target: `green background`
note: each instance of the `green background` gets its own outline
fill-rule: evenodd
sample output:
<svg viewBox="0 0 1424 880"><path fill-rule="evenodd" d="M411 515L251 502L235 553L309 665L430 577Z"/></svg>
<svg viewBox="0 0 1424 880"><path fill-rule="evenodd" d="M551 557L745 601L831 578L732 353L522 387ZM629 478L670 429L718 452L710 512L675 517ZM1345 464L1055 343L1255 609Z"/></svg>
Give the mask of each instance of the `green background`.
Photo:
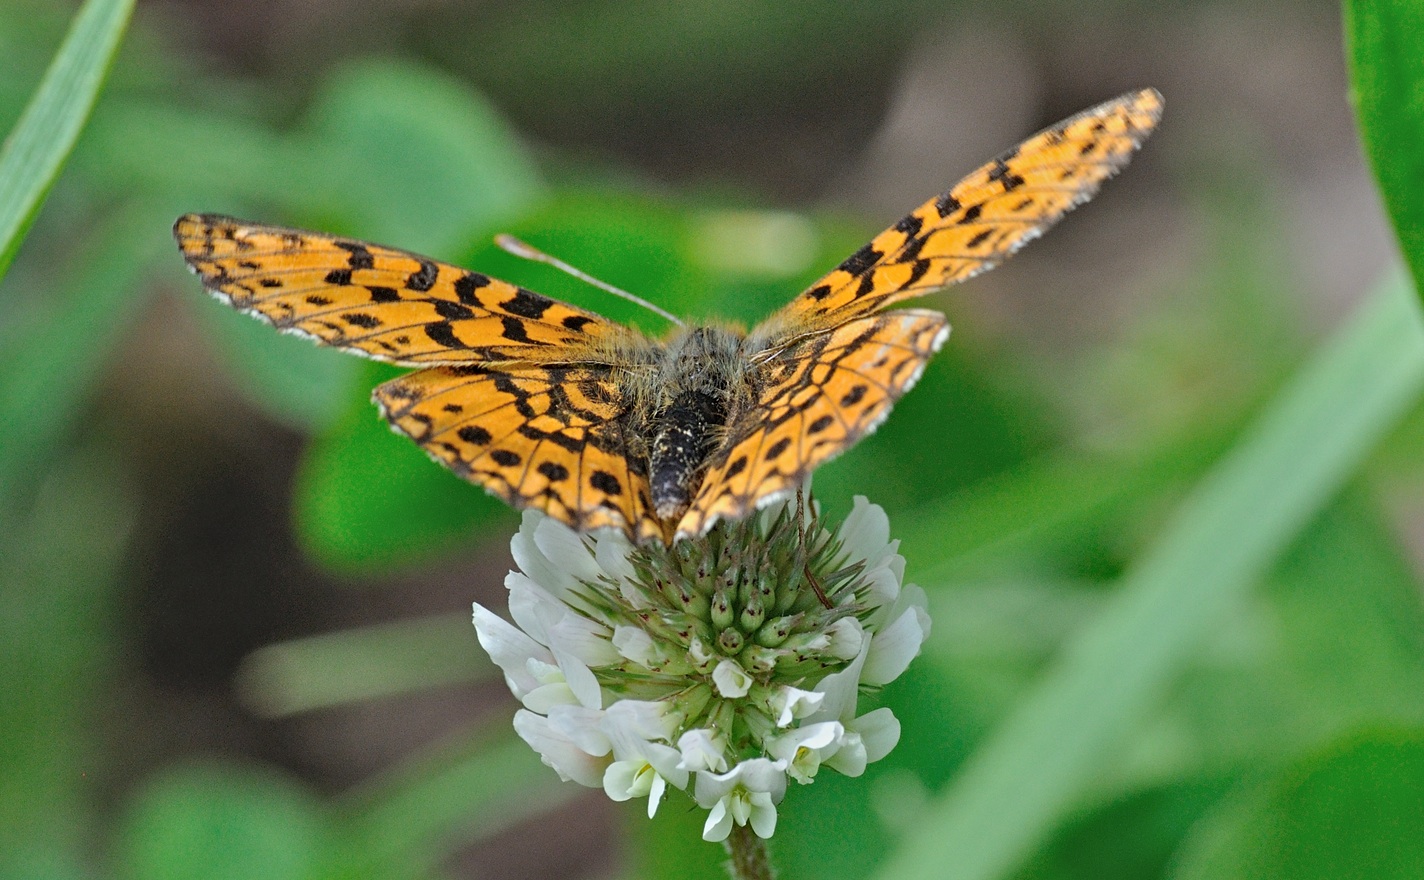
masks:
<svg viewBox="0 0 1424 880"><path fill-rule="evenodd" d="M1058 880L1424 878L1424 322L1415 283L1424 261L1424 21L1414 3L964 3L711 0L695 4L529 0L480 4L281 0L144 2L0 0L0 219L0 878L710 878L722 876L720 848L699 840L702 813L675 794L657 817L556 780L509 728L515 704L473 639L469 602L501 608L515 514L434 465L376 418L368 390L396 371L282 337L204 297L171 245L172 218L192 209L328 230L433 254L659 332L658 318L492 246L507 231L683 316L755 322L922 200L1035 129L1126 90L1153 85L1167 97L1163 126L1119 181L1005 268L927 301L956 326L949 344L879 432L816 474L816 495L835 513L861 492L888 510L912 579L928 589L935 628L920 660L879 698L904 722L900 747L859 780L828 773L787 795L772 852L786 880L851 877Z"/></svg>

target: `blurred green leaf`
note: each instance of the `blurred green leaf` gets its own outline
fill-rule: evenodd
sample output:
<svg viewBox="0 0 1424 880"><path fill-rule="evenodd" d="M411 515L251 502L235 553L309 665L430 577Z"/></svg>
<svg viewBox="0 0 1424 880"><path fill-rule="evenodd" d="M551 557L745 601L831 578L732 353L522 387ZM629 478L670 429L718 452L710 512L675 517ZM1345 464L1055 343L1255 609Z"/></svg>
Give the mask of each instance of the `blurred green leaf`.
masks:
<svg viewBox="0 0 1424 880"><path fill-rule="evenodd" d="M1347 53L1351 78L1351 92L1365 148L1406 259L1412 271L1417 288L1424 292L1424 65L1424 6L1413 0L1346 0L1344 6Z"/></svg>
<svg viewBox="0 0 1424 880"><path fill-rule="evenodd" d="M93 723L93 707L107 688L116 652L115 595L134 517L131 500L114 462L92 447L41 470L33 503L22 511L0 509L0 656L4 687L0 708L0 834L0 877L65 877L88 856L97 820L92 802L92 781L106 775L99 729Z"/></svg>
<svg viewBox="0 0 1424 880"><path fill-rule="evenodd" d="M1416 880L1424 869L1424 768L1424 728L1378 731L1357 735L1291 767L1279 775L1245 789L1198 826L1185 845L1173 877L1178 880Z"/></svg>
<svg viewBox="0 0 1424 880"><path fill-rule="evenodd" d="M347 409L347 403L364 372L360 360L346 353L313 345L310 340L277 332L270 325L237 312L209 296L192 297L192 307L215 341L218 351L237 380L236 384L253 404L283 423L312 433L331 426ZM186 279L185 288L198 288L196 280Z"/></svg>
<svg viewBox="0 0 1424 880"><path fill-rule="evenodd" d="M1130 793L1089 814L1073 818L1026 869L1015 876L1017 880L1158 880L1183 837L1204 812L1220 799L1227 782L1221 777L1208 777Z"/></svg>
<svg viewBox="0 0 1424 880"><path fill-rule="evenodd" d="M560 780L522 740L504 733L499 738L462 736L459 741L432 749L344 796L341 804L350 841L345 875L368 876L385 880L408 876L425 877L453 846L493 835L529 817L554 809L580 793L580 788Z"/></svg>
<svg viewBox="0 0 1424 880"><path fill-rule="evenodd" d="M1018 876L1019 880L1097 880L1156 880L1188 828L1213 809L1229 782L1266 773L1300 759L1349 732L1371 725L1409 725L1424 722L1424 611L1418 600L1416 579L1389 528L1364 492L1351 491L1300 534L1270 577L1268 589L1235 607L1201 648L1166 706L1133 734L1131 741L1079 802L1074 815ZM1012 606L995 619L952 621L957 632L979 623L983 640L1016 636ZM1078 611L1085 605L1105 605L1109 595L1080 594ZM942 614L936 609L936 640L940 639Z"/></svg>
<svg viewBox="0 0 1424 880"><path fill-rule="evenodd" d="M78 15L40 85L0 152L0 278L5 274L27 230L74 145L94 103L132 11L133 0L88 0Z"/></svg>
<svg viewBox="0 0 1424 880"><path fill-rule="evenodd" d="M0 504L28 480L34 467L56 447L77 418L81 408L99 378L99 373L146 299L138 294L139 283L150 265L172 246L166 231L171 221L171 210L160 201L129 204L99 221L91 235L74 249L71 262L61 270L54 290L30 317L31 331L5 340L7 344L0 346L0 424L5 425L5 454L0 456Z"/></svg>
<svg viewBox="0 0 1424 880"><path fill-rule="evenodd" d="M311 794L284 779L252 768L216 764L168 770L147 783L127 806L116 847L120 876L137 880L308 880L316 875L316 869L331 857L333 830L322 804Z"/></svg>
<svg viewBox="0 0 1424 880"><path fill-rule="evenodd" d="M535 168L503 119L487 101L455 80L427 68L387 61L369 61L347 67L332 77L313 106L305 132L308 152L321 158L321 176L307 195L303 217L319 221L321 228L449 259L467 247L471 236L513 219L546 194Z"/></svg>
<svg viewBox="0 0 1424 880"><path fill-rule="evenodd" d="M946 499L927 504L894 525L905 557L913 563L915 577L925 583L939 583L991 568L993 561L1025 552L1047 541L1078 541L1102 523L1149 502L1201 473L1228 445L1236 427L1229 430L1211 425L1162 447L1116 455L1054 452L988 479Z"/></svg>
<svg viewBox="0 0 1424 880"><path fill-rule="evenodd" d="M1119 597L1065 649L1064 656L990 740L975 753L946 794L926 814L913 834L878 877L942 877L944 865L954 865L957 879L986 880L1009 872L1050 832L1098 773L1109 752L1161 697L1221 612L1242 594L1357 467L1374 444L1417 397L1424 384L1424 316L1402 277L1379 286L1361 312L1300 372L1180 508L1178 516L1128 576Z"/></svg>
<svg viewBox="0 0 1424 880"><path fill-rule="evenodd" d="M495 670L478 646L468 613L460 613L405 620L323 634L262 647L245 658L238 674L238 685L246 703L256 711L270 718L486 678Z"/></svg>
<svg viewBox="0 0 1424 880"><path fill-rule="evenodd" d="M517 520L504 504L430 460L409 438L395 434L369 401L369 388L404 371L364 361L357 397L347 400L344 414L325 432L310 442L299 471L293 493L295 529L303 547L317 559L335 570L381 570L415 562L466 543L478 529L504 520L512 531Z"/></svg>

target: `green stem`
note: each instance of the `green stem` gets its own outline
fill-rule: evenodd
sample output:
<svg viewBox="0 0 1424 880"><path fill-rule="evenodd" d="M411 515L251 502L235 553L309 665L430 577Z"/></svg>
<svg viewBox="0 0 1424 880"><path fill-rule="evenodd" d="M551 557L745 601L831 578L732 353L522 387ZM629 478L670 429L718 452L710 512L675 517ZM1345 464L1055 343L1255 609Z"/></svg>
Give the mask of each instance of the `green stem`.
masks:
<svg viewBox="0 0 1424 880"><path fill-rule="evenodd" d="M771 864L766 842L748 826L734 824L725 845L730 857L728 865L732 880L775 880L776 873Z"/></svg>

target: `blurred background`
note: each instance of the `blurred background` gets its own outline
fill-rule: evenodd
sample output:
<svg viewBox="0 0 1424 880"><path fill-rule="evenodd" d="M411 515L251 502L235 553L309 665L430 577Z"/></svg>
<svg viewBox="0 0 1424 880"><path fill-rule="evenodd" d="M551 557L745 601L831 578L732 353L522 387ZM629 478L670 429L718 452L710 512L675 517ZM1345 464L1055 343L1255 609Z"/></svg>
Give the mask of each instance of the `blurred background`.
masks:
<svg viewBox="0 0 1424 880"><path fill-rule="evenodd" d="M1003 268L927 301L955 325L950 343L878 433L816 474L816 496L835 513L861 492L888 510L912 579L930 590L935 630L923 657L879 698L904 722L900 747L859 781L826 774L785 801L774 849L787 879L869 876L1079 628L1095 618L1189 492L1255 415L1398 261L1349 111L1339 7L1327 2L1066 2L510 0L143 0L91 121L0 291L0 877L340 877L545 878L720 877L721 849L697 839L703 814L677 795L650 824L639 808L557 780L511 732L515 702L479 648L467 619L471 600L502 610L516 514L440 469L378 421L368 390L397 371L282 337L206 298L177 255L168 230L178 213L201 210L352 235L457 262L658 332L658 319L490 244L504 230L681 315L756 321L922 201L1038 128L1128 90L1155 85L1167 98L1164 123L1119 180ZM1201 642L1104 768L1006 877L1117 880L1211 876L1424 876L1420 787L1424 782L1424 414L1415 407ZM0 0L0 118L9 130L58 45L76 7L51 0ZM1350 872L1388 848L1399 873Z"/></svg>

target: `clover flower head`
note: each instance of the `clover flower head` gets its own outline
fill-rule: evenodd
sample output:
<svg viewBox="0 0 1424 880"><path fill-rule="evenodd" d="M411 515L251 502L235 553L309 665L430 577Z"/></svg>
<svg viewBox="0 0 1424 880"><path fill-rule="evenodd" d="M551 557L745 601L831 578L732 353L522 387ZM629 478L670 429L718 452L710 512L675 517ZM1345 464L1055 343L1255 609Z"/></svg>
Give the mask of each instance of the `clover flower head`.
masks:
<svg viewBox="0 0 1424 880"><path fill-rule="evenodd" d="M811 504L780 502L740 522L720 522L707 535L671 545L632 546L620 532L606 530L584 537L539 512L526 511L511 548L519 569L506 576L512 624L476 603L473 617L480 641L523 706L514 717L515 730L561 778L604 790L614 801L646 797L651 817L669 788L687 790L709 812L702 836L711 842L726 839L734 823L770 838L789 780L809 784L823 765L853 777L894 748L900 728L888 707L857 715L859 694L899 677L930 632L924 592L903 582L904 565L883 510L859 496L840 528L827 528Z"/></svg>

